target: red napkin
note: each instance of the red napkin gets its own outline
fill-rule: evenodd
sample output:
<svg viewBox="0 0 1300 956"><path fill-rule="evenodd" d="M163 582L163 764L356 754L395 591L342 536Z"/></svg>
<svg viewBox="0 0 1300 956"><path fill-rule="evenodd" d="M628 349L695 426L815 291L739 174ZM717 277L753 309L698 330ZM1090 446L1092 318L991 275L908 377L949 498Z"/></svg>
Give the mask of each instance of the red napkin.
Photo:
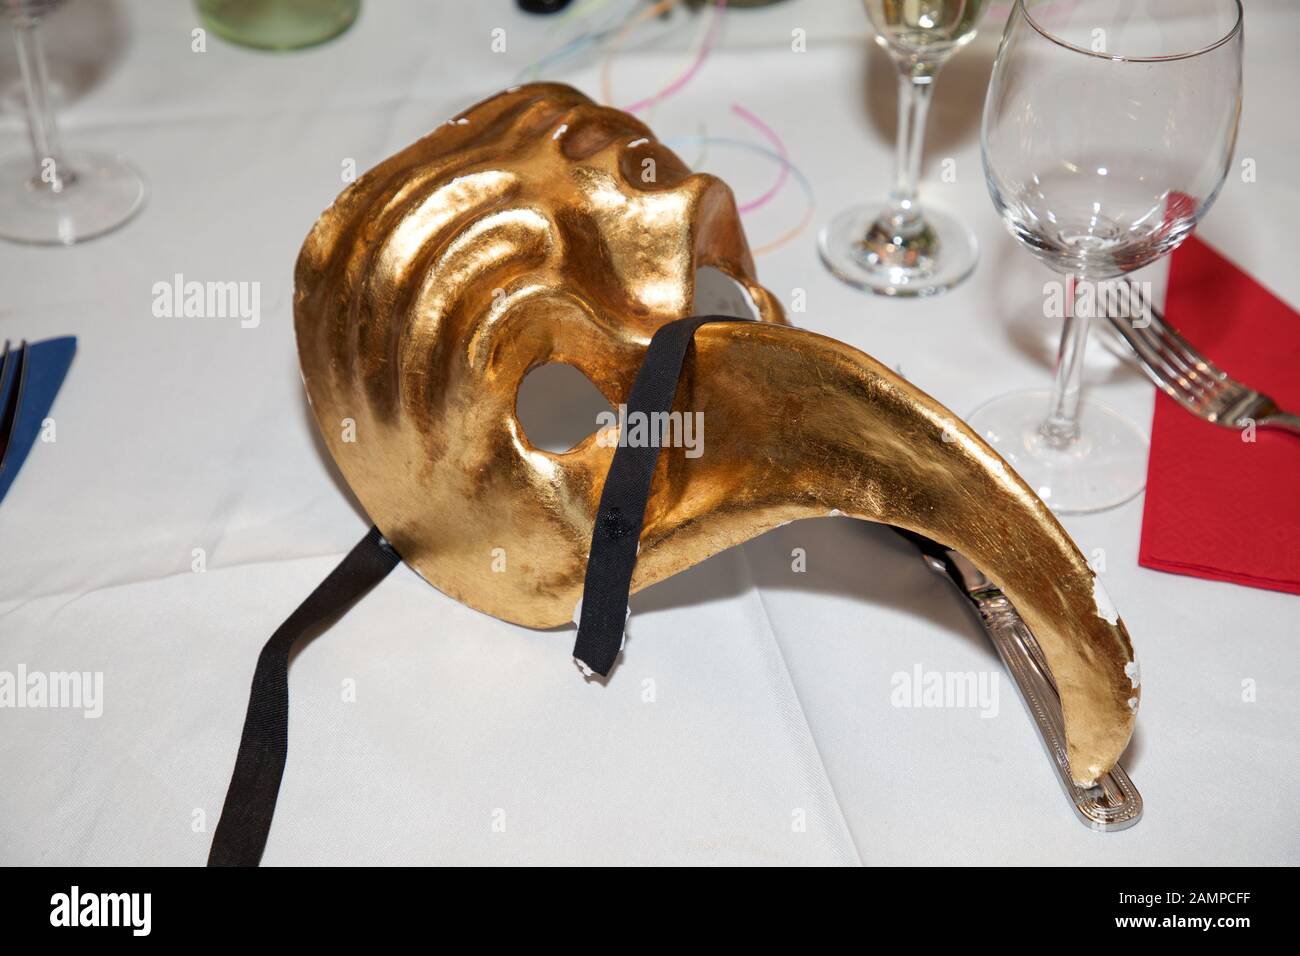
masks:
<svg viewBox="0 0 1300 956"><path fill-rule="evenodd" d="M1155 405L1139 564L1154 569L1300 594L1300 436L1257 428L1252 442L1243 441L1243 433L1201 421L1160 392ZM1300 315L1224 257L1193 236L1173 254L1165 318L1228 374L1269 395L1287 411L1300 410Z"/></svg>

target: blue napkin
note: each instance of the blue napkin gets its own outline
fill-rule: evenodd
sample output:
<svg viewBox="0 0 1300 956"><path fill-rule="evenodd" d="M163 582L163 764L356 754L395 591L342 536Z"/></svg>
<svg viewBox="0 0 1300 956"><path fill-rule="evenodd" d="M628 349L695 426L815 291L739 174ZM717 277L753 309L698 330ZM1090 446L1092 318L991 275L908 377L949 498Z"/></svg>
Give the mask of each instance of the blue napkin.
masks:
<svg viewBox="0 0 1300 956"><path fill-rule="evenodd" d="M6 407L9 395L21 388L13 428L0 465L0 502L4 498L17 473L38 437L68 370L76 350L76 337L66 336L28 344L14 352L25 352L25 369L20 381L14 371L17 366L13 354L0 386L0 408Z"/></svg>

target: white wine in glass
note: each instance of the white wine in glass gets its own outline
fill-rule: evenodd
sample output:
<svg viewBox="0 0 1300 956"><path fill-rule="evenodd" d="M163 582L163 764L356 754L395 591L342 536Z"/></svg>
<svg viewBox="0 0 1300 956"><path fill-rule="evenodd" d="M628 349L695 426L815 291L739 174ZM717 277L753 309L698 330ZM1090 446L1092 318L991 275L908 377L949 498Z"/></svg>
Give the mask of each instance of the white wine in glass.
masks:
<svg viewBox="0 0 1300 956"><path fill-rule="evenodd" d="M968 276L977 262L977 245L973 233L957 219L935 210L923 212L917 197L926 117L935 76L951 55L974 38L985 0L864 0L878 42L889 54L899 71L899 106L895 184L887 200L855 206L840 213L823 230L820 237L821 256L830 270L844 281L869 291L892 296L924 296L946 291Z"/></svg>
<svg viewBox="0 0 1300 956"><path fill-rule="evenodd" d="M864 0L877 35L877 43L893 54L903 53L921 60L943 60L975 37L978 23L984 4L983 0Z"/></svg>

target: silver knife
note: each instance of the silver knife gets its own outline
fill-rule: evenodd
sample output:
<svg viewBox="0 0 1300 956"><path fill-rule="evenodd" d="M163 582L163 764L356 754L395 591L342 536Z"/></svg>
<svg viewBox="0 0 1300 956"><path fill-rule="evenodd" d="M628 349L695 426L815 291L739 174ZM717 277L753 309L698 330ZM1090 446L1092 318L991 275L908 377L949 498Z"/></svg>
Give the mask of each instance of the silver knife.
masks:
<svg viewBox="0 0 1300 956"><path fill-rule="evenodd" d="M1059 693L1038 642L1007 597L964 556L912 531L893 529L920 549L927 566L951 580L976 611L981 623L1013 679L1039 731L1058 778L1081 820L1093 830L1108 832L1129 828L1139 820L1143 807L1141 796L1124 770L1117 764L1091 788L1080 788L1072 778L1065 743L1064 726Z"/></svg>

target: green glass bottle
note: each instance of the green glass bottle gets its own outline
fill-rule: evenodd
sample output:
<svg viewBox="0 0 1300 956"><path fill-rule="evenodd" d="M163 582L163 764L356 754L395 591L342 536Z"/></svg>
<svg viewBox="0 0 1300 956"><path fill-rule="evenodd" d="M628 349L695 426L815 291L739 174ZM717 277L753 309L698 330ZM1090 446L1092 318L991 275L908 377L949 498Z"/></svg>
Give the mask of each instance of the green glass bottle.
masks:
<svg viewBox="0 0 1300 956"><path fill-rule="evenodd" d="M273 50L292 50L322 43L339 35L351 26L359 12L360 0L196 0L198 10L205 25L225 39L245 46Z"/></svg>

